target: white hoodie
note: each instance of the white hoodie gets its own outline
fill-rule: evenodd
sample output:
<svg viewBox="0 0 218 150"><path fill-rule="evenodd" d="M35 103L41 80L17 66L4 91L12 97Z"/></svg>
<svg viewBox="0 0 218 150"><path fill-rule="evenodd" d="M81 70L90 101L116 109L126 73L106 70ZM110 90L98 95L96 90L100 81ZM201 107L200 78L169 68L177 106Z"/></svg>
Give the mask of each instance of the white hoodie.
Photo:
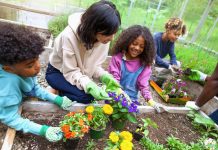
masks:
<svg viewBox="0 0 218 150"><path fill-rule="evenodd" d="M99 43L95 43L93 48L89 50L86 50L83 43L81 43L76 31L81 19L82 13L75 13L70 16L68 20L68 25L58 36L55 40L54 47L54 49L50 56L49 60L51 65L62 72L65 79L73 85L76 85L79 89L83 90L82 89L86 91L86 85L91 81L93 77L96 78L100 78L103 74L107 73L101 66L104 61L105 61L108 54L109 47L109 43L105 44Z"/></svg>

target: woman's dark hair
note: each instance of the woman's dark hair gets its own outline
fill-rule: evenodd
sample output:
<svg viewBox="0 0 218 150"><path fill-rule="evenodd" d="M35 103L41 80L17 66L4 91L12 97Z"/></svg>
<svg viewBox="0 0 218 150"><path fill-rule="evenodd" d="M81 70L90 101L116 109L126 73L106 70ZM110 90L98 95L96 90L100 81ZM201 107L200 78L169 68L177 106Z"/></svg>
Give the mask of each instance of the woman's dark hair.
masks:
<svg viewBox="0 0 218 150"><path fill-rule="evenodd" d="M132 26L123 31L118 38L118 39L112 49L113 53L115 54L126 51L127 53L129 45L140 36L144 37L145 45L143 52L139 55L141 63L146 66L151 65L152 65L154 59L155 53L155 48L153 38L151 33L147 27L144 27L140 25L136 25Z"/></svg>
<svg viewBox="0 0 218 150"><path fill-rule="evenodd" d="M168 30L174 30L181 31L181 33L183 36L186 32L186 26L183 21L179 18L171 18L166 22L165 26L165 29Z"/></svg>
<svg viewBox="0 0 218 150"><path fill-rule="evenodd" d="M38 57L40 53L44 51L43 47L44 45L44 40L40 38L40 36L34 33L30 30L25 27L20 25L6 24L0 24L0 64L5 65L13 65L29 59L37 58Z"/></svg>
<svg viewBox="0 0 218 150"><path fill-rule="evenodd" d="M113 3L108 1L102 0L91 5L82 16L80 25L78 27L77 32L82 42L84 43L87 50L92 48L95 42L97 41L96 36L97 33L100 33L107 36L108 34L108 36L113 34L116 33L121 23L120 15L116 7Z"/></svg>

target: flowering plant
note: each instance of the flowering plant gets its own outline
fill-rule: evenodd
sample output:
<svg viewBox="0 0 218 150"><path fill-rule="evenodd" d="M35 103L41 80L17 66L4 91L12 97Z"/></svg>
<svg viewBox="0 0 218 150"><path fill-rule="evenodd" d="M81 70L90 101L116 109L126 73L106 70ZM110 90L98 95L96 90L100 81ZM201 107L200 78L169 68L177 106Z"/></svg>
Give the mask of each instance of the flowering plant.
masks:
<svg viewBox="0 0 218 150"><path fill-rule="evenodd" d="M64 141L66 141L68 139L78 138L82 138L86 132L87 134L89 130L89 126L88 117L85 113L81 112L77 113L73 112L71 112L64 116L64 121L63 119L60 123L61 130L63 131L64 135Z"/></svg>
<svg viewBox="0 0 218 150"><path fill-rule="evenodd" d="M107 148L106 146L105 150L120 150L118 149L123 150L131 150L133 149L133 145L132 141L133 137L131 133L129 131L115 132L112 131L109 136L109 138L107 142Z"/></svg>
<svg viewBox="0 0 218 150"><path fill-rule="evenodd" d="M122 93L123 94L117 94L114 92L108 92L109 97L113 98L112 99L112 100L106 102L109 103L113 108L113 114L111 116L112 120L122 119L123 120L128 120L133 123L137 123L137 121L134 114L132 113L137 113L138 111L137 107L138 103L134 101L130 101L132 100L126 96L126 95Z"/></svg>
<svg viewBox="0 0 218 150"><path fill-rule="evenodd" d="M88 119L90 122L90 127L95 130L105 129L106 127L106 125L109 120L109 114L110 116L113 112L113 108L108 104L106 104L102 107L95 106L90 106L86 107L86 111L88 114Z"/></svg>
<svg viewBox="0 0 218 150"><path fill-rule="evenodd" d="M182 81L182 79L178 79L174 77L171 78L166 80L163 85L162 87L163 89L162 95L167 95L172 98L178 98L187 97L187 95L186 82Z"/></svg>

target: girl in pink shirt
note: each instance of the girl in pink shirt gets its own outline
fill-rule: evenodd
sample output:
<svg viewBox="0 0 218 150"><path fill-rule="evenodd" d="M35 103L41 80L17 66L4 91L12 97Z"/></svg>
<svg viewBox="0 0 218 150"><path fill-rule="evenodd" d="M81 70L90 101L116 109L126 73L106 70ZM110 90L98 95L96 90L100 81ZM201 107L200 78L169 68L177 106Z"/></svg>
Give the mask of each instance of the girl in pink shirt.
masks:
<svg viewBox="0 0 218 150"><path fill-rule="evenodd" d="M149 80L151 73L151 66L153 62L155 55L155 51L153 38L148 28L138 25L134 25L123 31L116 42L113 48L114 56L113 56L109 65L109 71L115 79L119 81L121 86L123 90L131 99L136 101L140 97L138 96L139 90L147 103L151 106L158 109L157 105L152 99L151 94L149 90Z"/></svg>

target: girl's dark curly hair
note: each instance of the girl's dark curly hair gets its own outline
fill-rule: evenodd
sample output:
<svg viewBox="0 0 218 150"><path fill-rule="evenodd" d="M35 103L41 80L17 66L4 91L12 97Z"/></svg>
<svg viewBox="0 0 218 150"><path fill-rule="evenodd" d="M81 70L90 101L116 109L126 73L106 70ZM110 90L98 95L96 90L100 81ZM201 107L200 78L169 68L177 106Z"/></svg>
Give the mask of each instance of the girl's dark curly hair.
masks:
<svg viewBox="0 0 218 150"><path fill-rule="evenodd" d="M29 59L37 58L41 52L42 53L44 50L43 48L44 44L44 40L40 38L40 36L32 32L32 31L21 25L5 24L0 24L0 64L5 65L13 65Z"/></svg>
<svg viewBox="0 0 218 150"><path fill-rule="evenodd" d="M144 38L145 44L144 51L139 55L142 65L148 66L152 65L155 55L155 48L153 38L151 33L147 27L144 27L140 25L135 25L133 26L132 26L123 31L118 38L118 39L112 49L113 53L116 54L123 51L127 52L128 50L129 45L136 39L140 36L141 36Z"/></svg>
<svg viewBox="0 0 218 150"><path fill-rule="evenodd" d="M108 36L106 35L111 35L117 32L119 27L121 23L121 20L120 15L115 5L111 2L103 0L100 1L95 3L90 6L85 12L82 16L80 25L78 27L77 32L81 41L84 43L87 50L92 48L95 42L97 42L96 35L96 34L100 32L102 34Z"/></svg>

